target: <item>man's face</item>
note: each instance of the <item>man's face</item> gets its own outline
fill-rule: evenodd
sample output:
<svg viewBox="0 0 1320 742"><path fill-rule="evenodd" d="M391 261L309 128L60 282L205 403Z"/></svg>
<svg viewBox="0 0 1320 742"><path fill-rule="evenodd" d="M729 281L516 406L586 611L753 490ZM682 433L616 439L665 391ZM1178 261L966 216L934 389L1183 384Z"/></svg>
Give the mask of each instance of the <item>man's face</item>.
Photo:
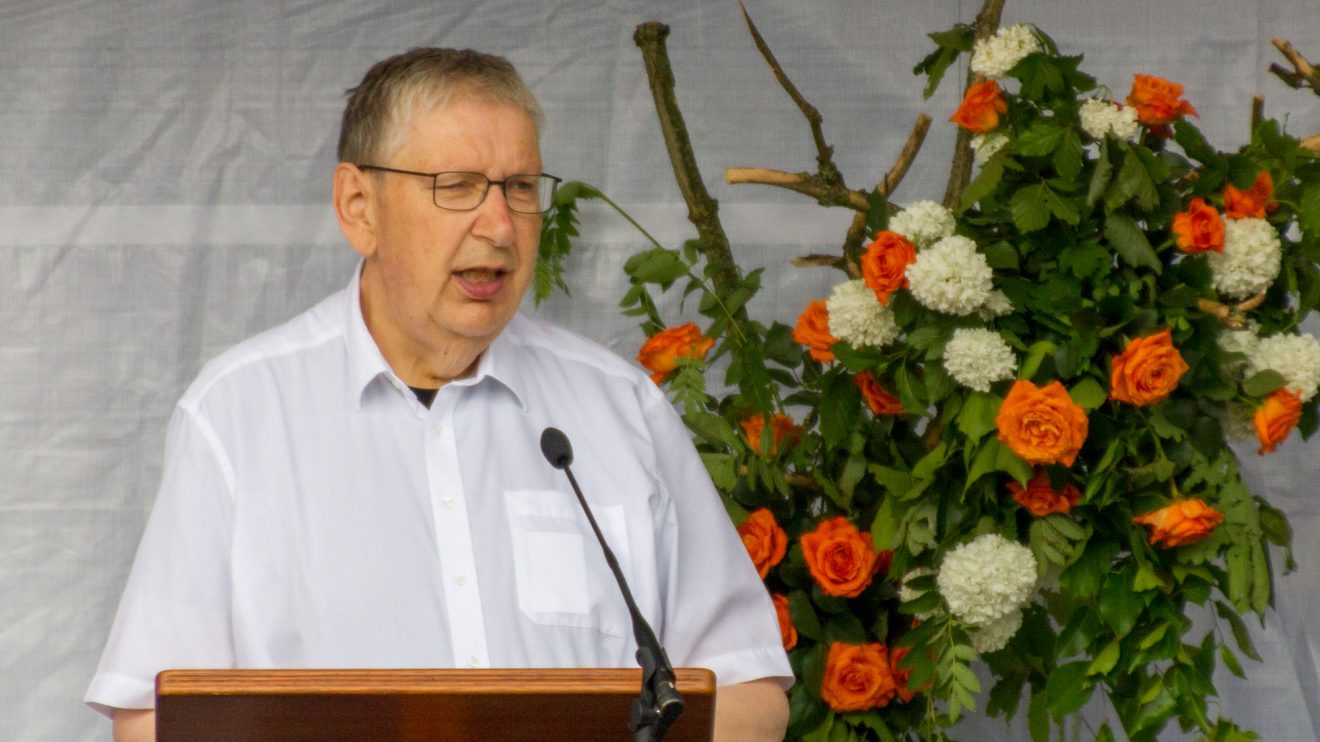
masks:
<svg viewBox="0 0 1320 742"><path fill-rule="evenodd" d="M443 360L490 344L516 312L532 275L538 247L540 216L514 213L508 209L502 187L492 185L483 203L474 210L459 213L434 206L431 180L417 176L377 172L369 200L374 238L367 250L362 282L362 301L368 327L387 360L409 384L425 384L416 371L443 372ZM420 172L461 171L478 172L497 182L515 174L541 173L539 145L533 122L526 113L512 106L459 97L444 106L414 115L398 149L381 165Z"/></svg>

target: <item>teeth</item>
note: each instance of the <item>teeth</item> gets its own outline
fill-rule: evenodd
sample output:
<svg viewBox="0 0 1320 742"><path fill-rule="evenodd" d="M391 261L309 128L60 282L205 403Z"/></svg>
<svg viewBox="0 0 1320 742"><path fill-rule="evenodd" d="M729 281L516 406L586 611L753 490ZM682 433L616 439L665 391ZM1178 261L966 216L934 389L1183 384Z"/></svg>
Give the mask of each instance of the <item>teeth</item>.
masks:
<svg viewBox="0 0 1320 742"><path fill-rule="evenodd" d="M465 280L476 282L487 282L495 280L499 271L488 269L467 269L458 273L459 276Z"/></svg>

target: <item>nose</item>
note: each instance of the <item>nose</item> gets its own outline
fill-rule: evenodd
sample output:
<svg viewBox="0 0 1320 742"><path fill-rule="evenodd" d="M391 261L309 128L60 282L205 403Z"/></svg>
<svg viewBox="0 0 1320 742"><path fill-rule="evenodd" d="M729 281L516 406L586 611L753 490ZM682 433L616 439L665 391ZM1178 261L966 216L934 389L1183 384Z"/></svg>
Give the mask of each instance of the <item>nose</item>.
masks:
<svg viewBox="0 0 1320 742"><path fill-rule="evenodd" d="M477 208L478 213L472 229L474 235L502 248L513 244L516 227L513 214L509 208L505 195L503 184L493 182L483 202Z"/></svg>

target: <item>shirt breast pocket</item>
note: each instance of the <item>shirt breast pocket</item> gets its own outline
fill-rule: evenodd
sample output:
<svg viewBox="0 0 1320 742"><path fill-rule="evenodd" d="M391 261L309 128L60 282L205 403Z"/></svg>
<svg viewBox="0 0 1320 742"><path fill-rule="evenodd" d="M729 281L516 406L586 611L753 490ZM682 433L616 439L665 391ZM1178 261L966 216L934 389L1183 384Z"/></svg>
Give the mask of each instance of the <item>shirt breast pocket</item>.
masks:
<svg viewBox="0 0 1320 742"><path fill-rule="evenodd" d="M623 599L575 495L554 490L512 490L505 493L519 608L526 617L537 624L583 628L618 637L626 637L630 631L630 622ZM628 577L629 554L623 506L593 506L592 511L608 544Z"/></svg>

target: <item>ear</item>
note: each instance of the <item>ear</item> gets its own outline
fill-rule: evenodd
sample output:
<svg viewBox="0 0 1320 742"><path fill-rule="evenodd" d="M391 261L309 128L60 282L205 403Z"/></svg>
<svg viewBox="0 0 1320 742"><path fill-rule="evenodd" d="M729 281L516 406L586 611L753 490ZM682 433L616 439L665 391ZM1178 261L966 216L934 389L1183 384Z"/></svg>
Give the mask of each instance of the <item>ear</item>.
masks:
<svg viewBox="0 0 1320 742"><path fill-rule="evenodd" d="M332 201L341 231L354 250L365 258L374 254L377 245L375 201L375 191L379 185L369 175L350 163L340 162L334 172Z"/></svg>

